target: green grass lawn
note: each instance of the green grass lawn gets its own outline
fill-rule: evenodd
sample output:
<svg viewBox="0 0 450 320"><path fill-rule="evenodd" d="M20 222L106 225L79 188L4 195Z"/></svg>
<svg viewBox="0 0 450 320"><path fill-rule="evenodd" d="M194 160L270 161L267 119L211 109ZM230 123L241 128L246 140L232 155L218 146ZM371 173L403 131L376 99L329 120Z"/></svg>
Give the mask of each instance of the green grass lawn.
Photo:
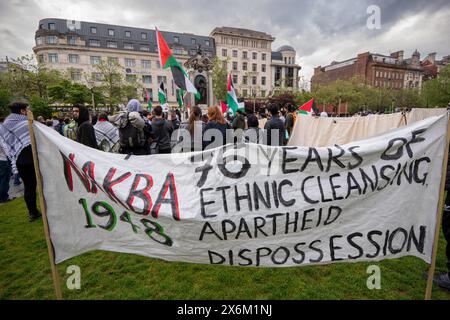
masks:
<svg viewBox="0 0 450 320"><path fill-rule="evenodd" d="M306 299L424 299L426 283L422 276L427 268L427 264L416 258L407 258L385 261L379 264L382 273L381 290L368 290L366 284L368 275L365 270L372 263L340 264L281 269L267 269L214 266L167 262L133 255L104 252L92 252L62 263L58 267L64 299L258 299L283 299L287 300ZM51 299L55 298L42 220L29 224L23 197L0 206L0 299ZM66 286L67 275L66 270L69 265L78 265L81 269L81 290L69 290ZM441 238L437 267L437 271L445 271L445 241ZM433 299L450 299L450 294L434 286Z"/></svg>

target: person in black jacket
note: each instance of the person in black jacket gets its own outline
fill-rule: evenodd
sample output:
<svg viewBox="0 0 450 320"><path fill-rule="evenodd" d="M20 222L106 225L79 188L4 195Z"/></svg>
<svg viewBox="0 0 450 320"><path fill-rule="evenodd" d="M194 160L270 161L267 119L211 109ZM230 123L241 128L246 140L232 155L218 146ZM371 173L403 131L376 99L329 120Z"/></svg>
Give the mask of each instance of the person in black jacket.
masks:
<svg viewBox="0 0 450 320"><path fill-rule="evenodd" d="M444 210L442 218L442 228L445 239L447 243L446 249L447 265L448 272L441 274L435 276L434 282L441 287L445 289L450 290L450 149L449 149L447 170L445 190L447 191L447 193Z"/></svg>
<svg viewBox="0 0 450 320"><path fill-rule="evenodd" d="M92 148L98 149L94 128L90 120L89 111L85 106L77 105L73 105L73 116L78 125L77 134L77 142Z"/></svg>
<svg viewBox="0 0 450 320"><path fill-rule="evenodd" d="M171 154L171 137L173 130L172 124L170 122L163 118L163 112L161 106L157 106L154 110L155 117L152 121L152 129L154 137L154 141L157 145L157 154Z"/></svg>
<svg viewBox="0 0 450 320"><path fill-rule="evenodd" d="M265 127L266 135L266 139L267 145L272 146L285 146L285 127L283 122L279 116L279 108L277 104L271 104L268 109L271 116L270 120L266 123Z"/></svg>

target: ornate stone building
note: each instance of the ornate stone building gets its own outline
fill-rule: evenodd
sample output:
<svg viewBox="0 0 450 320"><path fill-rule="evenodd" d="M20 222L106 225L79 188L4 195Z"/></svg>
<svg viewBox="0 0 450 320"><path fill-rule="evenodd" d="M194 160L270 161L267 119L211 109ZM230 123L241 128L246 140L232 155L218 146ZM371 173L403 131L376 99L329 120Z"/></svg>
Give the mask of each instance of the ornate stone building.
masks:
<svg viewBox="0 0 450 320"><path fill-rule="evenodd" d="M297 89L299 80L298 73L301 67L295 64L295 60L296 52L291 46L283 46L277 52L272 52L272 42L276 39L267 33L251 30L238 28L222 27L213 29L210 35L215 39L216 52L217 56L222 62L223 66L232 74L234 84L239 97L253 97L264 98L270 95L278 88L293 89Z"/></svg>
<svg viewBox="0 0 450 320"><path fill-rule="evenodd" d="M36 44L33 49L39 63L43 63L54 69L68 72L73 81L82 82L92 87L100 84L101 76L96 67L101 61L115 61L122 67L125 79L130 82L138 82L143 88L147 88L152 101L157 103L159 84L164 81L169 104L173 106L177 105L177 91L170 70L163 70L160 65L155 30L88 22L58 19L44 19L39 22L39 27L35 35ZM197 102L191 94L186 97L185 102L191 104L211 105L217 103L214 98L210 64L207 68L204 61L218 57L232 74L239 97L256 98L266 98L278 89L294 90L298 88L300 66L296 64L296 52L291 46L284 46L272 53L272 42L276 39L265 33L251 30L225 27L213 29L210 36L203 36L185 33L162 32L176 59L185 66L192 83L203 93L203 99ZM144 89L142 93L143 101L145 96Z"/></svg>
<svg viewBox="0 0 450 320"><path fill-rule="evenodd" d="M167 92L168 102L172 105L177 105L176 94L176 89L170 70L163 70L160 65L156 40L155 30L77 21L57 19L42 19L35 35L36 45L33 49L39 63L46 63L50 68L69 72L72 80L82 82L91 86L98 85L100 75L95 67L101 60L118 62L123 68L125 79L130 82L137 82L147 89L152 100L157 104L158 96L158 86L164 81ZM183 65L189 58L197 55L198 45L202 47L205 57L215 57L214 38L183 33L162 32L163 36L171 48L177 60ZM212 91L208 96L211 100ZM196 78L191 78L193 84ZM145 94L141 92L144 99Z"/></svg>

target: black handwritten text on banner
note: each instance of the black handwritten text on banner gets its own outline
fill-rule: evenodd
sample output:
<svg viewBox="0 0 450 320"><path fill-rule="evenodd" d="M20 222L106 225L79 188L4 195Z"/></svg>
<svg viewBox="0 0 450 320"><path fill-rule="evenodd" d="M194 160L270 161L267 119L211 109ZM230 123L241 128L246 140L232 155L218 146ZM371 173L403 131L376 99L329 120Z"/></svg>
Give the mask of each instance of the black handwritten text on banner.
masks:
<svg viewBox="0 0 450 320"><path fill-rule="evenodd" d="M147 156L127 158L123 155L108 154L85 147L62 137L55 131L34 123L51 235L58 263L91 250L104 250L136 254L167 260L230 266L283 267L330 263L341 261L365 261L414 256L430 263L435 225L447 121L446 117L434 117L374 138L345 145L325 148L291 147L282 148L257 145L231 145L202 153Z"/></svg>

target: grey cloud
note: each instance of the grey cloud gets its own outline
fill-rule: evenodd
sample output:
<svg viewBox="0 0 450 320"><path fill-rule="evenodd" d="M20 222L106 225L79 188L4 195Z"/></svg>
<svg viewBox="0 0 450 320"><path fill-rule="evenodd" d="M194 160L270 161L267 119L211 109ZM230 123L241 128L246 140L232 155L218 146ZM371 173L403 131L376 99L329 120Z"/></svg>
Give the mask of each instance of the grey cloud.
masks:
<svg viewBox="0 0 450 320"><path fill-rule="evenodd" d="M40 18L51 17L84 20L150 28L157 26L162 30L208 35L215 26L232 26L258 30L272 34L276 39L273 50L286 43L295 47L304 69L304 74L308 79L314 66L327 64L334 60L350 58L360 52L372 50L383 52L404 49L408 51L415 47L428 51L437 51L440 55L448 54L449 43L442 39L448 37L449 23L444 20L434 21L437 13L448 12L448 21L450 21L450 0L331 0L281 0L277 1L269 0L219 0L215 1L201 0L184 1L180 0L115 0L94 2L85 0L51 2L47 0L16 0L12 1L0 1L0 28L12 30L13 34L2 34L2 43L9 43L3 49L9 55L30 53L34 42L34 34ZM409 17L430 18L425 26L433 36L429 39L422 38L400 37L394 32L392 41L386 38L385 34L391 34L398 22ZM367 7L372 4L380 6L382 29L377 32L366 29ZM65 8L69 5L80 7L81 16L76 16ZM20 35L24 41L13 39Z"/></svg>

